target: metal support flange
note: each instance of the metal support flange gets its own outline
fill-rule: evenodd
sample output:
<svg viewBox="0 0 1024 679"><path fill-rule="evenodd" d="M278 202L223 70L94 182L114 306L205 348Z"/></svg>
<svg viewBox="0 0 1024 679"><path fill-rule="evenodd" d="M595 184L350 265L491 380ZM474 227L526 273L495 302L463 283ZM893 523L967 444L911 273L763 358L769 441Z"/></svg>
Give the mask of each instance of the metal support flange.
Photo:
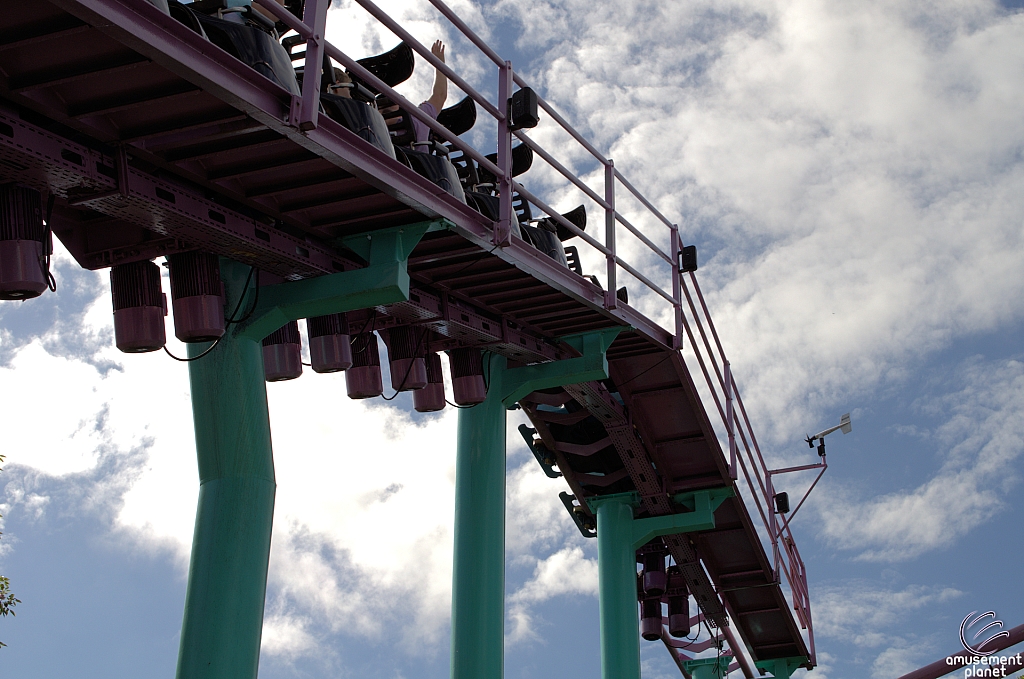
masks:
<svg viewBox="0 0 1024 679"><path fill-rule="evenodd" d="M459 410L457 456L453 575L451 673L452 679L500 679L503 675L504 572L506 439L506 410L532 391L585 381L606 379L608 374L606 350L622 327L564 339L583 354L578 357L537 365L509 368L505 357L492 354L484 356L484 369L489 381L485 402Z"/></svg>

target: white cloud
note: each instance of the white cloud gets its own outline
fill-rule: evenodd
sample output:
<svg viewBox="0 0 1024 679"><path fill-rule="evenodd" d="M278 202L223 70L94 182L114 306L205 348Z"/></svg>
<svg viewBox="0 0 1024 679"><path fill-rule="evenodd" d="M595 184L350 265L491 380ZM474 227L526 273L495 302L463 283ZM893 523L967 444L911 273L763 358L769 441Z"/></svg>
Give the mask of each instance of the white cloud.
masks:
<svg viewBox="0 0 1024 679"><path fill-rule="evenodd" d="M586 558L580 546L567 546L543 559L537 559L533 577L519 589L507 597L508 625L506 632L506 643L511 644L538 639L534 617L531 606L559 596L596 596L598 589L598 570L596 560Z"/></svg>
<svg viewBox="0 0 1024 679"><path fill-rule="evenodd" d="M931 440L940 446L943 463L930 479L916 488L868 498L854 498L833 489L826 503L818 496L817 505L823 520L822 535L841 548L859 550L860 558L872 560L898 560L912 558L928 550L953 544L1006 506L1007 492L1019 482L1015 464L1024 450L1024 364L1012 360L987 362L972 358L950 380L960 388L954 392L922 403L920 407L942 415L946 420L932 433Z"/></svg>
<svg viewBox="0 0 1024 679"><path fill-rule="evenodd" d="M963 594L954 588L913 585L900 590L879 587L871 583L860 581L830 586L819 586L815 588L814 611L815 633L821 637L846 640L859 647L876 648L905 637L907 632L903 624L910 615L924 608L951 600Z"/></svg>
<svg viewBox="0 0 1024 679"><path fill-rule="evenodd" d="M1024 16L1002 14L989 2L932 2L925 15L911 3L742 0L723 2L601 4L520 0L497 7L524 24L519 47L539 56L524 67L551 101L616 160L616 164L701 246L702 283L763 443L789 441L827 410L893 384L936 349L1017 322L1024 316L1021 148L1024 144L1020 80ZM417 425L392 408L351 402L344 395L343 378L308 375L297 382L269 386L279 487L265 651L287 659L314 652L319 628L370 639L396 620L407 639L435 640L446 624L449 606L455 413ZM64 310L30 346L8 328L15 306L1 307L4 392L20 394L19 408L0 413L12 464L58 477L108 473L102 488L118 506L114 526L139 544L187 555L197 486L184 368L161 355L125 357L111 349L105 274L72 275L67 256L58 254L59 299L96 298L86 309ZM870 559L896 559L952 543L1002 508L1020 448L1021 368L1012 362L964 368L964 388L934 404L948 416L931 437L945 458L931 481L903 493L863 498L836 490L825 514L825 537ZM563 592L592 596L595 573L556 497L563 485L547 481L530 462L510 473L508 537L512 563L533 573L514 594L512 637L528 639L533 606ZM901 592L813 592L820 633L850 636L874 650L882 645L871 626L892 626L896 603L912 612L955 592L910 588ZM398 39L371 27L352 2L332 11L329 38L358 58L391 47ZM455 36L416 2L382 4L424 41ZM571 167L593 170L585 152L570 147L547 121L531 134ZM523 181L563 210L579 203L539 164ZM491 68L456 40L449 61L481 87L493 81ZM8 483L7 499L45 513L45 495ZM486 11L460 3L456 9L483 33L493 18ZM403 91L422 96L432 74L421 62ZM633 304L652 314L660 309L630 281ZM624 238L619 253L647 267L636 244ZM133 463L98 472L106 456L132 457ZM602 271L602 259L584 251L587 271ZM633 223L651 223L630 207ZM602 194L599 175L586 179Z"/></svg>

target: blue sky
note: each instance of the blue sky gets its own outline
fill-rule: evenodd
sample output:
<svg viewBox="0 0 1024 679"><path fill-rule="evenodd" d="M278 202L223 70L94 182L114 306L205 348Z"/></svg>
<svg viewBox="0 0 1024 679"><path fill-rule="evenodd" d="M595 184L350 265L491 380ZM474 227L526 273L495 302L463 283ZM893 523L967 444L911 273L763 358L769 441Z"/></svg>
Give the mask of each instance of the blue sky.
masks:
<svg viewBox="0 0 1024 679"><path fill-rule="evenodd" d="M793 526L809 572L821 679L891 678L957 649L957 625L970 611L995 609L1009 627L1024 623L1024 595L1016 584L1022 558L1020 461L1024 427L1024 117L1024 20L1017 3L775 0L589 3L580 1L520 0L453 6L671 217L700 252L700 279L764 450L774 465L812 462L802 438L853 412L853 434L829 437L829 470ZM8 463L0 479L0 568L22 601L16 618L0 619L0 677L167 677L174 671L197 486L186 369L162 355L128 356L113 349L107 274L84 272L58 253L58 292L26 303L0 302L0 379L8 405L0 414ZM262 678L447 677L455 413L412 418L403 404L349 402L340 376L311 375L268 387L279 486L261 669ZM580 537L556 498L563 485L545 478L520 441L513 412L509 422L506 671L508 677L598 676L595 544ZM492 71L424 3L381 2L423 41L447 38L451 63L482 90L491 91ZM349 1L331 12L328 37L355 57L375 53L397 42L372 26ZM599 188L592 163L547 123L531 134ZM539 164L522 180L560 209L580 202ZM677 676L660 644L643 644L644 679ZM430 70L421 66L403 91L422 97L429 88ZM658 315L655 301L628 282L636 306ZM490 132L480 124L468 137L487 152ZM650 266L641 250L626 242L626 256ZM587 270L601 270L598 256L583 251ZM786 480L792 497L809 477Z"/></svg>

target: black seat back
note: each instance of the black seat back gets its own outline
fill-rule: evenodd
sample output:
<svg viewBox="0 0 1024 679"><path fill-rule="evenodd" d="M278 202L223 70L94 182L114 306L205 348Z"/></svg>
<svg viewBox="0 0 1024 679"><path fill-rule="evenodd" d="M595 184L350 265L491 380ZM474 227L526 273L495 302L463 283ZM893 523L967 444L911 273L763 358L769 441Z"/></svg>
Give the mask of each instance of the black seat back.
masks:
<svg viewBox="0 0 1024 679"><path fill-rule="evenodd" d="M357 60L357 62L390 87L394 87L408 79L414 71L414 55L412 49L403 42L386 53ZM376 88L354 75L350 74L354 82L357 82L376 94L380 94Z"/></svg>
<svg viewBox="0 0 1024 679"><path fill-rule="evenodd" d="M560 241L565 241L577 236L562 224L551 218L545 218L538 223L538 226L556 233ZM582 204L570 211L561 215L562 217L582 231L585 231L586 225L586 213L585 206Z"/></svg>
<svg viewBox="0 0 1024 679"><path fill-rule="evenodd" d="M298 96L301 92L288 53L278 40L272 29L264 29L250 23L242 24L206 15L181 6L187 12L191 12L211 42L290 92ZM181 13L179 8L171 15L177 18Z"/></svg>
<svg viewBox="0 0 1024 679"><path fill-rule="evenodd" d="M568 267L578 275L583 276L583 271L578 250L576 246L569 246L564 248L564 251Z"/></svg>
<svg viewBox="0 0 1024 679"><path fill-rule="evenodd" d="M321 101L324 111L327 115L371 144L384 152L392 158L396 158L395 150L384 119L376 109L367 103L354 99L331 94L321 94Z"/></svg>
<svg viewBox="0 0 1024 679"><path fill-rule="evenodd" d="M467 95L458 103L444 109L438 113L437 122L446 128L455 136L459 136L470 130L475 125L477 114L475 101ZM432 130L431 137L440 143L447 143L445 139L438 137Z"/></svg>
<svg viewBox="0 0 1024 679"><path fill-rule="evenodd" d="M466 203L466 197L457 173L454 167L446 157L408 149L402 149L410 167L415 171L439 186L462 202Z"/></svg>
<svg viewBox="0 0 1024 679"><path fill-rule="evenodd" d="M532 150L527 144L520 144L512 148L511 159L511 173L512 177L518 176L529 170L532 165L534 155ZM481 167L479 170L482 183L496 183L497 178L489 171ZM497 153L493 153L484 157L496 165L497 163Z"/></svg>
<svg viewBox="0 0 1024 679"><path fill-rule="evenodd" d="M524 240L526 240L543 253L567 268L569 267L566 257L566 253L558 239L556 234L548 230L525 224L520 225Z"/></svg>

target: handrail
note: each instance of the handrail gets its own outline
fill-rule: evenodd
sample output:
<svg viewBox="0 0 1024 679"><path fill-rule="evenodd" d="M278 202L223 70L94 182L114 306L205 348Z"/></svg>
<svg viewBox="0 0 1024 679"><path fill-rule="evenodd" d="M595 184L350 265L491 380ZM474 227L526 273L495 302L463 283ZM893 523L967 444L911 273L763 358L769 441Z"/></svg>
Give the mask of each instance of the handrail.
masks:
<svg viewBox="0 0 1024 679"><path fill-rule="evenodd" d="M439 0L429 0L433 6L437 9L457 27L464 35L499 67L504 65L505 61L495 52L444 3Z"/></svg>
<svg viewBox="0 0 1024 679"><path fill-rule="evenodd" d="M674 228L675 225L669 220L648 201L622 174L617 170L614 171L617 178L631 193L666 225L670 228Z"/></svg>
<svg viewBox="0 0 1024 679"><path fill-rule="evenodd" d="M718 414L729 447L727 463L735 484L744 483L753 499L771 547L775 582L785 579L791 593L797 620L807 631L811 659L814 663L815 648L806 569L787 520L780 525L776 519L772 478L747 413L731 367L695 274L683 275L677 260L683 247L678 227L651 203L599 150L579 133L548 101L538 95L538 105L555 123L604 167L604 197L522 130L509 133L504 97L511 96L512 83L524 89L530 85L441 0L429 1L452 25L498 67L498 99L492 102L451 69L370 0L356 0L369 13L460 88L498 122L498 163L492 162L338 49L274 0L253 0L306 39L308 54L325 53L382 92L418 120L497 177L501 189L500 218L494 229L494 244L499 247L509 242L511 194L513 190L606 258L609 292L605 292L605 307L612 310L619 303L615 297L616 271L621 268L673 306L675 318L674 348L686 348L694 355ZM604 243L567 220L544 201L513 180L508 172L513 134L606 213ZM617 223L621 225L671 268L671 294L616 253ZM619 183L669 230L671 255L616 208L615 183ZM323 10L328 0L307 0L306 17ZM312 77L302 84L304 88L319 86Z"/></svg>
<svg viewBox="0 0 1024 679"><path fill-rule="evenodd" d="M541 147L521 130L517 130L513 134L529 147L537 154L560 173L569 181L575 185L602 208L607 209L610 207L596 192L574 175L557 160Z"/></svg>
<svg viewBox="0 0 1024 679"><path fill-rule="evenodd" d="M636 227L626 219L623 215L616 213L616 220L628 229L632 233L649 247L654 253L658 255L670 265L674 264L672 258L663 251Z"/></svg>
<svg viewBox="0 0 1024 679"><path fill-rule="evenodd" d="M476 102L482 106L496 119L503 119L506 115L457 74L444 62L434 56L431 51L423 45L389 16L381 10L370 0L356 0L366 11L376 18L431 64L434 68L438 69Z"/></svg>

